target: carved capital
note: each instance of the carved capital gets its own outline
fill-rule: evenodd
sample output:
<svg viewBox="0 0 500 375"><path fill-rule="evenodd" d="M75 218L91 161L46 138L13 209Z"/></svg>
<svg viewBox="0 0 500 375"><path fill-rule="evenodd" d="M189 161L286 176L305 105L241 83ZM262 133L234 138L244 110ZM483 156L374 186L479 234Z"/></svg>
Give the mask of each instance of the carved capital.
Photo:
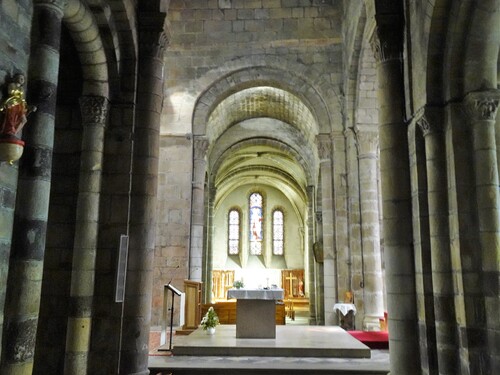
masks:
<svg viewBox="0 0 500 375"><path fill-rule="evenodd" d="M139 48L141 55L156 58L162 58L169 41L165 26L165 14L158 12L143 12L138 16L139 24Z"/></svg>
<svg viewBox="0 0 500 375"><path fill-rule="evenodd" d="M316 220L318 223L322 223L323 217L322 211L317 211L315 212Z"/></svg>
<svg viewBox="0 0 500 375"><path fill-rule="evenodd" d="M140 43L139 44L140 51L142 55L155 58L162 58L165 50L168 44L168 40L166 35L163 31L159 33L154 31L141 31L139 34Z"/></svg>
<svg viewBox="0 0 500 375"><path fill-rule="evenodd" d="M332 143L330 137L327 135L318 135L316 139L316 143L318 148L318 153L321 161L330 161L331 159Z"/></svg>
<svg viewBox="0 0 500 375"><path fill-rule="evenodd" d="M40 6L51 7L55 9L61 13L61 16L64 10L68 3L68 0L34 0L34 5L36 6Z"/></svg>
<svg viewBox="0 0 500 375"><path fill-rule="evenodd" d="M359 158L376 158L378 150L379 142L378 132L373 130L369 131L365 130L363 131L356 131L355 134L356 144L358 151Z"/></svg>
<svg viewBox="0 0 500 375"><path fill-rule="evenodd" d="M465 110L471 120L476 121L485 120L489 120L493 121L495 120L500 101L500 90L488 90L484 91L472 92L466 95L464 99Z"/></svg>
<svg viewBox="0 0 500 375"><path fill-rule="evenodd" d="M377 16L377 26L371 38L370 43L375 58L377 62L382 62L392 60L401 60L403 55L403 30L402 23L399 17L388 15Z"/></svg>
<svg viewBox="0 0 500 375"><path fill-rule="evenodd" d="M442 108L436 107L424 106L417 110L414 115L412 121L415 125L419 127L424 137L428 135L437 133L443 131L444 122L442 116Z"/></svg>
<svg viewBox="0 0 500 375"><path fill-rule="evenodd" d="M100 96L84 96L80 98L80 107L82 115L82 119L83 125L88 124L100 124L105 126L109 107L109 101L106 97Z"/></svg>
<svg viewBox="0 0 500 375"><path fill-rule="evenodd" d="M194 149L194 158L197 159L204 159L206 155L209 146L209 142L207 138L199 136L195 136L194 139L193 145Z"/></svg>
<svg viewBox="0 0 500 375"><path fill-rule="evenodd" d="M431 127L431 125L427 119L423 114L419 119L416 120L416 124L421 130L424 137L425 137L433 132L436 129L433 127Z"/></svg>

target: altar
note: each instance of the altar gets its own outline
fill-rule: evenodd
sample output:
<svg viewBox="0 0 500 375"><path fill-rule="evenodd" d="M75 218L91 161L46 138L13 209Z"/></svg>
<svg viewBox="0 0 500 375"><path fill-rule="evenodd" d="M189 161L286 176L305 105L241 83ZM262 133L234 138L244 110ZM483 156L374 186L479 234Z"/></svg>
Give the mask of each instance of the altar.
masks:
<svg viewBox="0 0 500 375"><path fill-rule="evenodd" d="M236 312L236 338L276 338L276 323L275 318L276 304L276 300L281 300L285 297L283 289L274 288L276 289L229 289L227 293L227 298L230 299L234 298L237 299Z"/></svg>

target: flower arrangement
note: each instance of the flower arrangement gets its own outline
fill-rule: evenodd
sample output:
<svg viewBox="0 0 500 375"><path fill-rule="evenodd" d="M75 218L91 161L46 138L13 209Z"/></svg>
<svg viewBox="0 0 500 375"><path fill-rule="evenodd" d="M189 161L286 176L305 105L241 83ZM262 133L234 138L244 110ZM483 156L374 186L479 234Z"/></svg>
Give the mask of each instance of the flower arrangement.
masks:
<svg viewBox="0 0 500 375"><path fill-rule="evenodd" d="M219 319L213 307L210 307L205 315L202 319L201 322L201 326L202 326L204 330L206 330L210 328L215 328L219 323Z"/></svg>
<svg viewBox="0 0 500 375"><path fill-rule="evenodd" d="M233 285L236 289L239 289L244 287L244 285L243 281L239 280L238 280L234 282Z"/></svg>

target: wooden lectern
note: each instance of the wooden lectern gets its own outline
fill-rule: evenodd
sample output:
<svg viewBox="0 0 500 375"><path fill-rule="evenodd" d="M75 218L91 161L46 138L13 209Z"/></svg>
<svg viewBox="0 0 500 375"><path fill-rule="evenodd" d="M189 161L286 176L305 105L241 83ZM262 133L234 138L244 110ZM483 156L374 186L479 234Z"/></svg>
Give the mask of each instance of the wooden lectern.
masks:
<svg viewBox="0 0 500 375"><path fill-rule="evenodd" d="M189 280L184 280L185 302L185 319L184 323L183 330L196 330L199 326L201 322L201 304L202 286L202 282L193 281Z"/></svg>

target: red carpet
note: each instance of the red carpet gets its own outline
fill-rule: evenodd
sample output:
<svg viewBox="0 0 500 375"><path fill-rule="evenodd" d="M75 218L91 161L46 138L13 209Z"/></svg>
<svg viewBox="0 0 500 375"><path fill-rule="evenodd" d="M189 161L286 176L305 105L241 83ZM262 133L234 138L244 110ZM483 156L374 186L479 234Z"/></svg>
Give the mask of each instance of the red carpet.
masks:
<svg viewBox="0 0 500 375"><path fill-rule="evenodd" d="M389 345L388 338L388 331L346 331L367 346L372 349L388 349Z"/></svg>

